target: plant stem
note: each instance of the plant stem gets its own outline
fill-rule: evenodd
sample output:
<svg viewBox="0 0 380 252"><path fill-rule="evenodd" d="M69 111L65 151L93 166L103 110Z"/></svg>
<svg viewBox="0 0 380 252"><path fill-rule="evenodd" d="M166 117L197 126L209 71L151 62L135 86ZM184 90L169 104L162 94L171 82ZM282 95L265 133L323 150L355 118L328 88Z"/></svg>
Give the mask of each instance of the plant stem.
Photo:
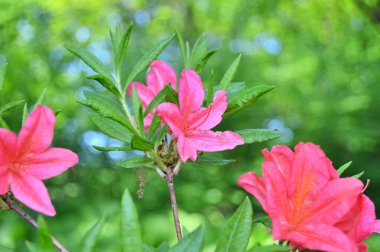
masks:
<svg viewBox="0 0 380 252"><path fill-rule="evenodd" d="M173 171L173 170L169 168L166 172L166 179L168 183L172 208L174 221L176 232L177 238L179 242L182 238L181 228L178 214L178 210L176 198L175 194L173 176L174 176Z"/></svg>
<svg viewBox="0 0 380 252"><path fill-rule="evenodd" d="M10 209L14 210L16 212L25 220L36 229L40 228L38 226L38 222L29 215L12 200L10 199L9 195L5 197L4 196L3 201L7 203ZM52 240L53 243L58 250L62 252L68 252L68 251L55 237L51 236Z"/></svg>

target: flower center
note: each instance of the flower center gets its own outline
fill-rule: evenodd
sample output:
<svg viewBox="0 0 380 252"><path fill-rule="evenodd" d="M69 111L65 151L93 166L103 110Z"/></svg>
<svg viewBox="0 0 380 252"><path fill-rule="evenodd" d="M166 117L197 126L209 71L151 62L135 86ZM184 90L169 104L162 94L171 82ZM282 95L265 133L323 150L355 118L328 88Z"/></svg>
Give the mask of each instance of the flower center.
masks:
<svg viewBox="0 0 380 252"><path fill-rule="evenodd" d="M13 172L18 173L24 171L26 168L26 166L18 163L13 163L15 164L10 164L10 170Z"/></svg>

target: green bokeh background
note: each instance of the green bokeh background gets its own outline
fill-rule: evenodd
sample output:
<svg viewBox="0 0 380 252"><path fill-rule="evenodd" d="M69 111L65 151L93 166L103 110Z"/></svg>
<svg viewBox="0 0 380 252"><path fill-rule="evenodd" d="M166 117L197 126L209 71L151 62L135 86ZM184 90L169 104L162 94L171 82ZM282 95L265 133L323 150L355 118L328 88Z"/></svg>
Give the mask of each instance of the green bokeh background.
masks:
<svg viewBox="0 0 380 252"><path fill-rule="evenodd" d="M261 99L250 109L228 118L217 128L236 130L246 128L277 128L288 133L277 141L240 147L219 155L238 160L234 164L226 167L185 168L175 181L182 224L190 230L203 223L207 231L204 251L211 251L226 221L247 194L236 186L236 180L243 172L260 170L262 159L260 150L276 144L285 144L293 147L298 141L311 141L321 146L336 167L352 160L353 164L346 175L352 175L364 170L363 181L370 178L371 182L366 192L380 209L378 193L380 187L379 156L380 142L379 87L380 73L380 2L376 0L296 0L292 1L250 0L221 1L217 0L190 1L62 0L48 1L14 0L0 0L0 58L5 57L9 64L4 88L0 94L0 104L23 98L32 105L43 89L47 88L46 106L62 110L57 119L56 133L54 145L74 149L80 156L81 164L59 176L46 182L58 214L55 218L46 218L51 230L69 249L74 249L88 228L105 213L107 222L100 238L97 251L119 251L119 202L124 188L129 188L135 198L146 243L156 245L165 240L174 243L175 235L171 217L169 197L166 185L154 172L143 170L124 170L115 166L115 160L126 158L128 153L110 155L93 151L91 144L114 144L98 132L88 118L88 110L75 101L83 99L83 90L100 89L95 83L84 78L91 70L63 48L64 44L72 43L86 47L111 67L112 58L108 30L120 22L124 28L129 21L134 21L135 25L125 66L126 74L143 53L162 38L172 33L174 25L182 32L185 39L193 43L198 36L205 32L211 47L221 49L201 74L204 79L208 79L211 67L215 70L217 82L237 54L242 53L242 61L233 81L245 81L249 85L270 84L278 87ZM32 229L11 211L0 211L0 245L24 251L25 240L36 241ZM159 58L168 62L179 72L182 63L177 43L173 41ZM21 107L4 117L15 132L21 127ZM257 224L251 243L259 242L270 243L270 237L265 228ZM137 200L139 177L146 181L143 199ZM373 235L370 239L370 251L376 251L380 244L379 237ZM260 206L254 199L255 218L262 214ZM140 75L139 80L145 83L145 75Z"/></svg>

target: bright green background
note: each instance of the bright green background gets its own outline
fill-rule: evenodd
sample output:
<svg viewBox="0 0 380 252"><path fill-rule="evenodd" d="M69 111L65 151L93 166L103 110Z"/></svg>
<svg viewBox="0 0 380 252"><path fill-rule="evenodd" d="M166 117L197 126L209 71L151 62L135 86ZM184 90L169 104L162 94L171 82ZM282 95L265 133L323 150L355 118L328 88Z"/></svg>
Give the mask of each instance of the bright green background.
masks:
<svg viewBox="0 0 380 252"><path fill-rule="evenodd" d="M380 187L379 156L380 143L379 87L380 73L380 2L376 0L296 0L292 1L248 0L223 1L215 0L191 1L130 1L58 0L52 1L0 0L0 57L5 57L9 63L4 90L0 94L0 104L19 99L25 99L32 105L43 89L47 87L47 98L45 104L62 111L57 119L55 145L73 149L80 154L81 163L67 173L46 182L58 213L56 217L46 219L52 231L68 248L74 248L87 229L105 212L107 223L102 233L98 251L117 251L119 201L124 188L128 187L133 194L138 190L138 175L146 181L144 198L136 201L146 242L155 246L164 240L174 241L175 237L166 185L154 172L139 170L130 171L115 167L114 162L107 154L96 153L87 146L90 141L110 141L95 132L95 127L88 119L88 111L75 101L82 99L82 90L98 88L93 82L85 79L88 69L63 48L63 44L72 43L87 47L107 63L112 62L108 29L120 21L124 27L132 19L135 25L125 67L126 73L147 48L174 31L173 25L177 26L191 43L204 31L212 47L220 48L220 53L213 57L202 76L207 79L211 67L215 69L217 82L238 53L244 54L234 81L246 81L248 85L270 84L278 87L249 109L228 119L218 128L231 130L272 127L287 130L288 134L280 141L241 147L222 154L226 157L238 160L229 167L190 168L183 170L176 180L181 221L190 231L202 223L207 227L206 248L211 249L226 220L243 200L246 193L236 186L236 180L243 172L259 170L262 159L260 149L277 144L285 144L293 147L298 141L311 141L320 145L337 167L353 159L353 165L346 175L352 175L364 170L363 180L372 179L366 192L380 208L380 199L377 193ZM27 224L9 210L0 213L0 244L12 248L24 246L24 239L34 240L35 236ZM174 40L160 58L167 61L178 71L181 65L180 52ZM16 132L20 129L21 108L5 118ZM252 239L259 240L268 235L263 227L255 225L260 231ZM371 240L373 252L380 243L374 236ZM254 199L256 216L261 215L261 209ZM140 75L140 81L144 82L146 76Z"/></svg>

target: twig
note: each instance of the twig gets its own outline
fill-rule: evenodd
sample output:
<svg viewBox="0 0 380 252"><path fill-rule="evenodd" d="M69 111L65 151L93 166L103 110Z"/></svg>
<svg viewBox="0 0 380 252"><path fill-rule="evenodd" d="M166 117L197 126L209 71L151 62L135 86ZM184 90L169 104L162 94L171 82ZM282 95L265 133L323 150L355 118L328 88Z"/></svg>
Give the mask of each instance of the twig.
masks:
<svg viewBox="0 0 380 252"><path fill-rule="evenodd" d="M179 242L182 238L181 228L178 213L178 209L177 204L174 187L173 176L173 170L169 168L166 172L166 179L168 183L172 208L174 221L176 232L177 238Z"/></svg>
<svg viewBox="0 0 380 252"><path fill-rule="evenodd" d="M14 210L16 212L25 220L36 229L39 229L37 221L29 215L12 200L10 199L9 195L5 197L4 196L3 201L7 203L10 209ZM55 237L51 236L52 240L53 243L58 250L62 252L69 252Z"/></svg>

